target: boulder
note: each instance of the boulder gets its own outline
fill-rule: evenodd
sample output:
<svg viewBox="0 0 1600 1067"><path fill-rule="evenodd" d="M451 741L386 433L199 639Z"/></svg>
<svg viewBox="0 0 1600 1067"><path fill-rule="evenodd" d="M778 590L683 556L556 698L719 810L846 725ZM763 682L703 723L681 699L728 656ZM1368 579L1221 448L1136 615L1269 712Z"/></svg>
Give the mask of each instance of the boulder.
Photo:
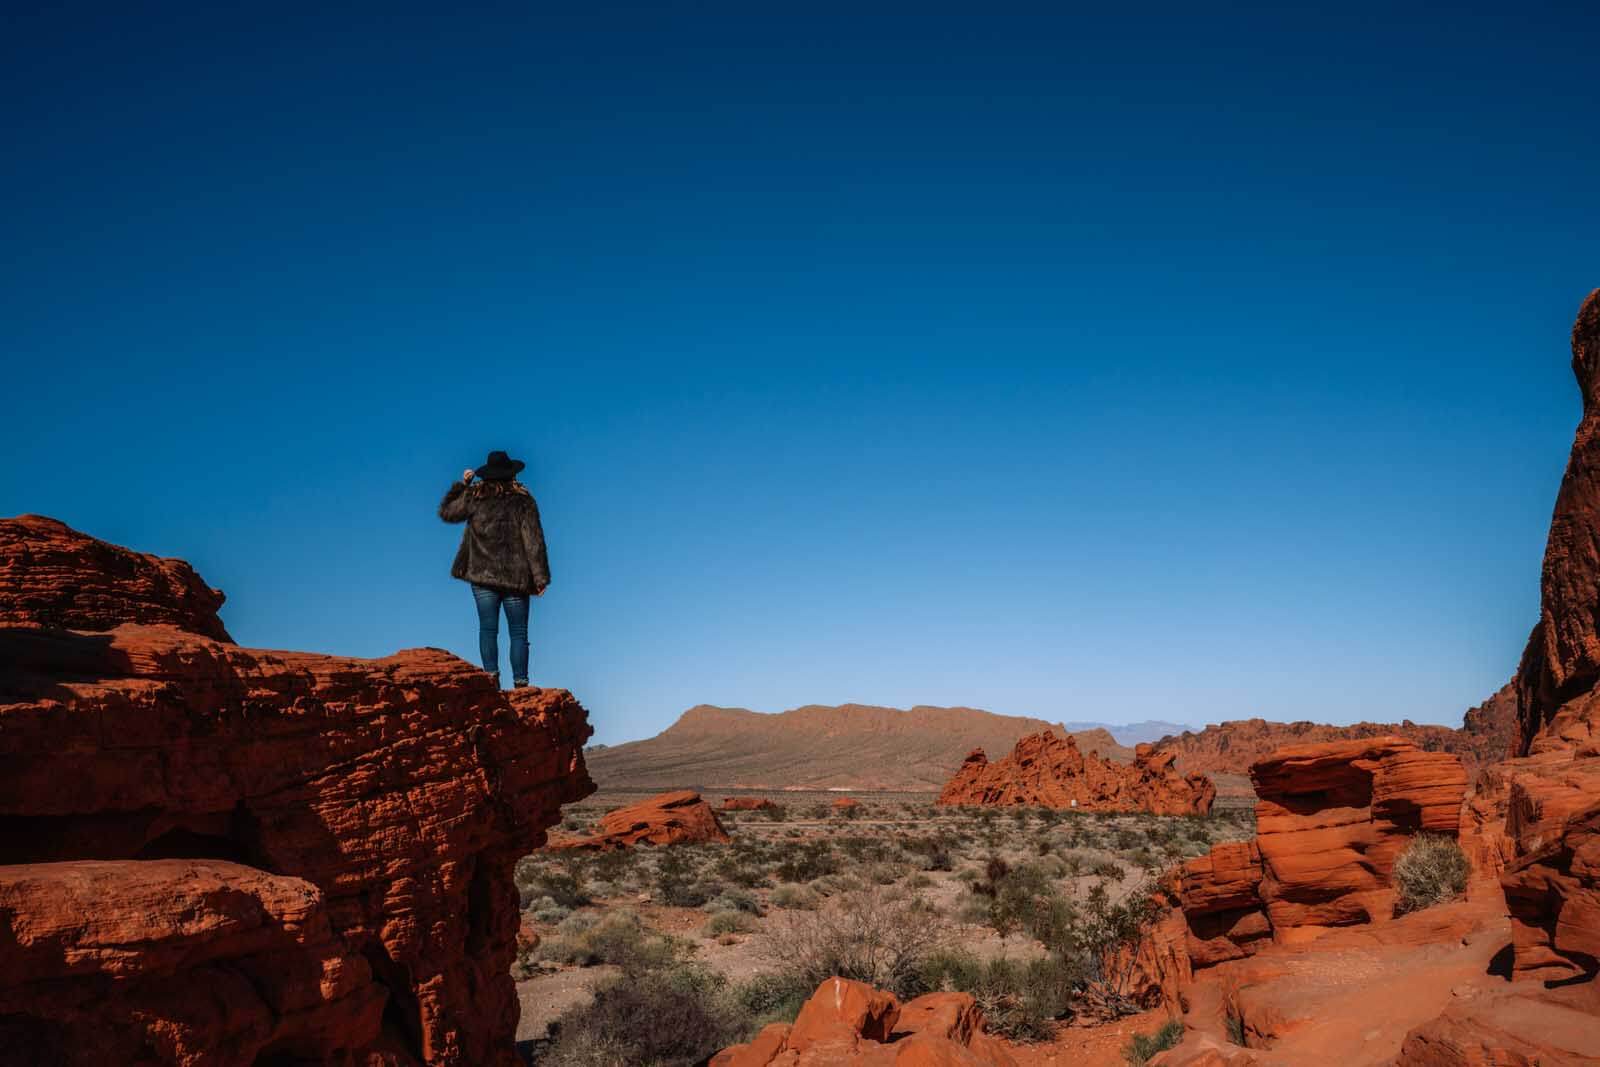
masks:
<svg viewBox="0 0 1600 1067"><path fill-rule="evenodd" d="M1558 835L1537 831L1538 847L1528 850L1501 874L1501 882L1512 921L1515 975L1553 981L1594 978L1600 967L1600 796L1590 794L1591 808L1568 818ZM1549 779L1519 779L1513 790L1541 788Z"/></svg>
<svg viewBox="0 0 1600 1067"><path fill-rule="evenodd" d="M793 1025L777 1024L766 1027L752 1042L722 1051L709 1060L712 1067L1018 1067L1005 1045L983 1032L983 1017L972 996L962 993L931 993L902 1004L892 995L855 981L834 977L822 983L801 1010Z"/></svg>
<svg viewBox="0 0 1600 1067"><path fill-rule="evenodd" d="M992 764L981 749L974 750L943 789L936 803L944 805L1021 805L1092 811L1142 811L1168 815L1209 813L1215 797L1215 787L1205 775L1181 775L1174 769L1174 755L1146 745L1137 746L1131 766L1081 753L1073 737L1060 738L1049 730L1020 739L1010 755Z"/></svg>
<svg viewBox="0 0 1600 1067"><path fill-rule="evenodd" d="M599 831L589 836L553 841L549 847L556 850L572 849L594 851L608 851L640 845L669 845L703 843L727 843L731 840L710 806L698 793L690 790L678 790L660 794L645 801L606 813L601 819Z"/></svg>
<svg viewBox="0 0 1600 1067"><path fill-rule="evenodd" d="M847 809L852 809L860 806L860 802L856 799L851 797L841 797L834 800L832 803L833 808L842 810Z"/></svg>
<svg viewBox="0 0 1600 1067"><path fill-rule="evenodd" d="M238 647L214 614L223 599L185 565L107 545L52 520L0 519L0 803L0 1049L26 1049L18 1062L248 1065L275 1062L513 1066L517 1003L510 971L519 925L513 865L544 840L561 807L592 792L580 751L590 732L583 708L564 690L526 689L506 695L482 671L443 651L421 648L373 661Z"/></svg>
<svg viewBox="0 0 1600 1067"><path fill-rule="evenodd" d="M730 797L724 798L721 810L726 811L769 811L778 809L780 806L767 797Z"/></svg>

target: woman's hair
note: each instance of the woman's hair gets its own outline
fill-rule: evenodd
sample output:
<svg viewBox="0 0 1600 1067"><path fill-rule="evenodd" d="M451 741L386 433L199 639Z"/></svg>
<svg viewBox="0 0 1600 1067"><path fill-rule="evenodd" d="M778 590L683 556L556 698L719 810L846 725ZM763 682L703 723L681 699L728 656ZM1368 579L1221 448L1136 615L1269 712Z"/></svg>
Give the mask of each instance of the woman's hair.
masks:
<svg viewBox="0 0 1600 1067"><path fill-rule="evenodd" d="M515 479L497 480L490 480L486 479L475 482L471 488L477 496L497 496L515 493L528 494L528 489Z"/></svg>

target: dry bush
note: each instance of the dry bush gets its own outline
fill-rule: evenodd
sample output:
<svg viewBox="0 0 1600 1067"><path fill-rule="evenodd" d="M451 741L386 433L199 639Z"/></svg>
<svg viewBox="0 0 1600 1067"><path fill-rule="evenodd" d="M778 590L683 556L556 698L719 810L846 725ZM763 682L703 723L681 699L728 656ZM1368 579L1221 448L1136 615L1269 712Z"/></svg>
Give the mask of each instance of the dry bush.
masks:
<svg viewBox="0 0 1600 1067"><path fill-rule="evenodd" d="M813 988L832 975L856 980L899 993L906 991L920 962L948 938L948 929L936 911L919 896L872 887L831 897L820 909L810 912L789 912L772 922L763 950L768 960Z"/></svg>
<svg viewBox="0 0 1600 1067"><path fill-rule="evenodd" d="M1427 834L1417 836L1398 858L1393 869L1392 880L1398 892L1396 910L1401 913L1416 911L1448 901L1464 892L1470 871L1470 864L1459 844L1452 838Z"/></svg>

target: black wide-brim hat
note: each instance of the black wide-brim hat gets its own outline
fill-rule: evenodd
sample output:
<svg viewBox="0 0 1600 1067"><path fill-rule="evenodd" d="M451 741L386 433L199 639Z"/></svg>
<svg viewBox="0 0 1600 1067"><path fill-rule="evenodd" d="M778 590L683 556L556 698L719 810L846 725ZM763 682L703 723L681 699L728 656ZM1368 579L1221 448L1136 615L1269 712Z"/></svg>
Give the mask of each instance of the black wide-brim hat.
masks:
<svg viewBox="0 0 1600 1067"><path fill-rule="evenodd" d="M520 460L513 460L503 451L493 451L488 454L486 463L475 470L476 477L486 480L510 480L525 468L525 463Z"/></svg>

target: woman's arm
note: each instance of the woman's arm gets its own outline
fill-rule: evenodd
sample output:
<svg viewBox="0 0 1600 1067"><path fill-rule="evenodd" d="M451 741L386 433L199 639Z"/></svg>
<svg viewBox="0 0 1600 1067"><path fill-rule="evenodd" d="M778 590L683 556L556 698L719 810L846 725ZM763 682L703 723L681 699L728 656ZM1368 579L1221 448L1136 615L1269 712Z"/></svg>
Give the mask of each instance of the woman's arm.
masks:
<svg viewBox="0 0 1600 1067"><path fill-rule="evenodd" d="M550 582L550 573L545 541L537 503L530 495L521 525L521 535L524 549L529 565L533 595L541 595Z"/></svg>
<svg viewBox="0 0 1600 1067"><path fill-rule="evenodd" d="M470 480L470 471L468 476L461 481L452 484L438 508L439 518L448 523L458 523L466 521L470 515L472 499L465 494Z"/></svg>

